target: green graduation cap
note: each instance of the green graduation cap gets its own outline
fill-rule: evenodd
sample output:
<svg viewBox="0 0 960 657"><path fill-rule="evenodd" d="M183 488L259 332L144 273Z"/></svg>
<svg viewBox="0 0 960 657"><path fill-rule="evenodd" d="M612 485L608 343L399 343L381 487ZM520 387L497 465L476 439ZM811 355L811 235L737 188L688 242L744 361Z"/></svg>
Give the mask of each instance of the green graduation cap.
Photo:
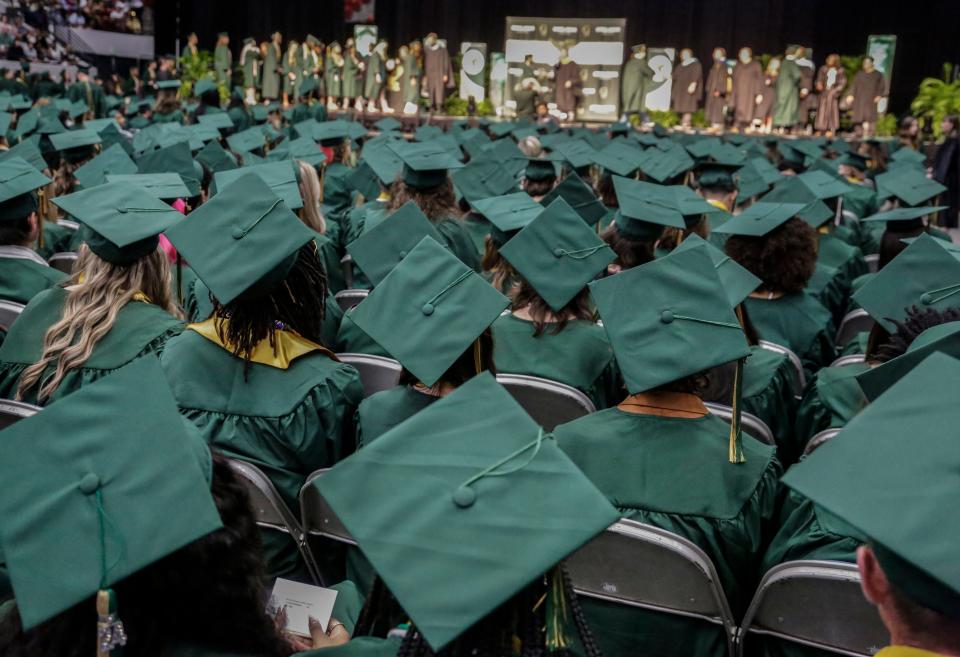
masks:
<svg viewBox="0 0 960 657"><path fill-rule="evenodd" d="M239 152L255 151L264 147L266 143L266 139L263 132L260 128L255 126L229 136L227 140L229 147L233 150Z"/></svg>
<svg viewBox="0 0 960 657"><path fill-rule="evenodd" d="M349 123L342 121L326 121L328 122L317 123L313 126L312 133L312 138L316 141L320 142L321 145L329 147L338 145L350 137Z"/></svg>
<svg viewBox="0 0 960 657"><path fill-rule="evenodd" d="M619 518L618 512L490 374L482 373L334 467L314 483L433 650L437 652ZM363 496L356 495L356 481L372 482ZM400 514L408 521L389 522ZM464 604L464 591L469 591L469 604Z"/></svg>
<svg viewBox="0 0 960 657"><path fill-rule="evenodd" d="M906 204L913 206L919 205L944 192L948 188L934 180L927 178L924 172L915 170L911 168L898 168L879 175L875 178L878 201L882 201L892 196L896 197Z"/></svg>
<svg viewBox="0 0 960 657"><path fill-rule="evenodd" d="M524 171L524 178L531 181L543 181L552 180L557 177L559 165L555 165L555 162L562 162L562 157L557 154L549 153L541 153L539 156L528 158Z"/></svg>
<svg viewBox="0 0 960 657"><path fill-rule="evenodd" d="M499 140L482 145L480 154L472 157L471 162L488 161L494 161L500 163L511 175L516 176L525 169L527 162L527 157L512 140Z"/></svg>
<svg viewBox="0 0 960 657"><path fill-rule="evenodd" d="M429 141L443 134L443 130L437 126L425 124L418 127L414 134L414 140L420 142Z"/></svg>
<svg viewBox="0 0 960 657"><path fill-rule="evenodd" d="M795 204L801 204L805 205L796 215L815 228L820 226L827 221L834 217L834 212L822 201L817 198L816 193L801 181L798 176L791 176L778 183L772 190L763 196L761 200L768 203Z"/></svg>
<svg viewBox="0 0 960 657"><path fill-rule="evenodd" d="M454 184L466 201L473 205L479 200L508 194L517 189L516 180L497 162L487 160L478 162L472 162L451 175Z"/></svg>
<svg viewBox="0 0 960 657"><path fill-rule="evenodd" d="M712 231L716 233L758 237L763 236L777 228L790 219L796 217L807 205L802 203L788 203L770 202L764 198L755 203L738 215L733 216Z"/></svg>
<svg viewBox="0 0 960 657"><path fill-rule="evenodd" d="M105 174L106 182L120 182L139 186L155 197L162 200L171 200L190 197L189 191L178 174L174 173L128 174L111 174Z"/></svg>
<svg viewBox="0 0 960 657"><path fill-rule="evenodd" d="M198 151L206 143L220 139L220 131L212 126L197 123L188 125L181 129L190 135L191 146L198 143L197 147Z"/></svg>
<svg viewBox="0 0 960 657"><path fill-rule="evenodd" d="M447 178L448 170L461 168L465 166L440 145L434 142L415 142L409 143L396 141L388 143L388 147L392 149L404 164L402 172L403 179L406 184L416 189L428 189L436 187L443 183Z"/></svg>
<svg viewBox="0 0 960 657"><path fill-rule="evenodd" d="M36 132L42 135L51 135L66 132L66 128L56 116L48 117L41 116L39 120Z"/></svg>
<svg viewBox="0 0 960 657"><path fill-rule="evenodd" d="M560 198L549 205L531 222L500 248L500 253L538 293L554 311L560 311L594 278L615 260L616 256L567 202Z"/></svg>
<svg viewBox="0 0 960 657"><path fill-rule="evenodd" d="M390 117L385 117L375 122L374 125L379 131L384 132L399 130L402 126L401 122L394 118Z"/></svg>
<svg viewBox="0 0 960 657"><path fill-rule="evenodd" d="M399 262L403 260L424 237L430 237L442 245L443 239L432 224L413 201L409 201L396 211L374 226L366 226L362 235L347 245L346 249L357 265L376 287Z"/></svg>
<svg viewBox="0 0 960 657"><path fill-rule="evenodd" d="M33 192L51 182L49 178L39 172L30 164L19 157L11 157L0 162L0 222L18 221L24 219L38 208L38 202Z"/></svg>
<svg viewBox="0 0 960 657"><path fill-rule="evenodd" d="M85 188L93 187L106 182L106 174L132 174L137 173L138 167L119 144L114 144L102 152L97 156L74 171L74 175L78 182Z"/></svg>
<svg viewBox="0 0 960 657"><path fill-rule="evenodd" d="M380 181L378 176L366 161L360 161L358 165L349 171L345 178L347 184L362 195L365 200L370 200L378 198L380 191Z"/></svg>
<svg viewBox="0 0 960 657"><path fill-rule="evenodd" d="M210 125L220 130L230 130L235 127L234 123L228 113L224 112L216 112L212 113L206 113L197 117L198 123L206 125Z"/></svg>
<svg viewBox="0 0 960 657"><path fill-rule="evenodd" d="M807 157L815 160L821 158L823 154L822 148L812 141L800 139L795 139L788 144L796 151Z"/></svg>
<svg viewBox="0 0 960 657"><path fill-rule="evenodd" d="M937 352L956 358L960 358L960 321L953 321L933 326L923 331L911 342L905 353L857 376L857 381L868 400L873 401L915 368L931 354Z"/></svg>
<svg viewBox="0 0 960 657"><path fill-rule="evenodd" d="M489 198L477 201L473 204L475 210L489 220L492 225L490 232L490 236L496 246L500 248L520 230L526 226L544 211L543 206L536 202L525 192L517 192L510 194Z"/></svg>
<svg viewBox="0 0 960 657"><path fill-rule="evenodd" d="M164 80L157 82L157 88L161 90L175 90L180 88L181 84L180 80L176 79L172 79L168 80Z"/></svg>
<svg viewBox="0 0 960 657"><path fill-rule="evenodd" d="M251 110L251 115L255 123L262 123L266 121L269 115L270 111L266 106L258 104L253 106Z"/></svg>
<svg viewBox="0 0 960 657"><path fill-rule="evenodd" d="M52 202L84 226L84 240L95 254L105 261L121 265L130 264L155 251L158 245L158 235L183 219L183 215L139 186L123 182L110 182L95 187L52 199Z"/></svg>
<svg viewBox="0 0 960 657"><path fill-rule="evenodd" d="M769 185L757 169L751 163L747 163L739 170L735 176L736 186L738 190L737 203L741 203L766 192L769 190Z"/></svg>
<svg viewBox="0 0 960 657"><path fill-rule="evenodd" d="M17 111L29 110L33 105L33 102L27 97L22 94L19 94L10 98L10 107Z"/></svg>
<svg viewBox="0 0 960 657"><path fill-rule="evenodd" d="M314 167L318 167L326 162L326 157L322 150L318 148L316 142L312 139L308 137L299 137L299 138L285 141L268 155L268 160L279 159L288 159L301 160L305 161Z"/></svg>
<svg viewBox="0 0 960 657"><path fill-rule="evenodd" d="M291 210L296 210L304 206L299 189L297 169L291 160L263 163L232 170L226 170L215 173L213 184L217 192L249 173L253 173L260 177L274 193L282 198L287 208Z"/></svg>
<svg viewBox="0 0 960 657"><path fill-rule="evenodd" d="M860 220L864 222L890 222L914 220L922 218L926 216L935 214L941 211L948 209L948 206L920 206L918 207L902 207L875 214Z"/></svg>
<svg viewBox="0 0 960 657"><path fill-rule="evenodd" d="M205 76L196 81L193 88L194 96L198 97L204 94L217 89L216 83L212 78Z"/></svg>
<svg viewBox="0 0 960 657"><path fill-rule="evenodd" d="M83 126L100 134L103 130L109 126L116 128L120 128L115 118L103 118L101 119L91 119L83 121Z"/></svg>
<svg viewBox="0 0 960 657"><path fill-rule="evenodd" d="M13 115L8 112L0 112L0 134L6 135L8 131L13 119Z"/></svg>
<svg viewBox="0 0 960 657"><path fill-rule="evenodd" d="M911 148L905 148L901 147L891 155L891 160L897 162L910 162L920 164L926 163L926 156L918 151Z"/></svg>
<svg viewBox="0 0 960 657"><path fill-rule="evenodd" d="M500 315L511 304L508 299L431 237L425 236L375 287L368 297L350 313L351 320L425 385L433 386L452 365Z"/></svg>
<svg viewBox="0 0 960 657"><path fill-rule="evenodd" d="M955 382L960 380L960 361L943 354L932 354L854 418L838 435L788 471L782 482L866 536L889 582L912 601L952 618L960 617L960 574L957 567L957 529L960 525L960 510L955 502L960 494L960 456L956 443L956 426L960 419L955 401Z"/></svg>
<svg viewBox="0 0 960 657"><path fill-rule="evenodd" d="M102 591L182 547L223 526L210 492L211 463L209 450L197 435L187 430L156 358L145 356L5 430L0 446L0 474L9 487L0 501L5 520L0 531L0 542L24 629L30 629ZM92 639L95 614L92 603L89 611ZM118 616L122 621L123 600L116 600ZM171 508L190 509L189 513L169 514Z"/></svg>
<svg viewBox="0 0 960 657"><path fill-rule="evenodd" d="M623 141L614 141L601 150L596 152L593 162L607 171L618 176L629 176L639 169L643 160L642 151L637 148L629 146Z"/></svg>
<svg viewBox="0 0 960 657"><path fill-rule="evenodd" d="M737 165L714 162L701 162L694 169L694 173L697 182L701 187L712 188L718 187L731 188L735 188L735 174L740 170L742 165L736 164Z"/></svg>
<svg viewBox="0 0 960 657"><path fill-rule="evenodd" d="M895 326L890 320L904 321L908 308L915 306L921 309L930 308L940 310L960 307L960 261L950 252L948 244L927 234L922 234L883 268L868 280L853 296L853 300L864 309L887 331L895 331Z"/></svg>
<svg viewBox="0 0 960 657"><path fill-rule="evenodd" d="M614 219L618 231L627 237L640 240L653 240L659 238L665 227L684 229L686 225L683 215L673 202L668 187L614 176L613 183L619 206Z"/></svg>
<svg viewBox="0 0 960 657"><path fill-rule="evenodd" d="M547 207L558 199L562 199L574 209L584 222L591 226L596 224L600 219L606 215L607 209L593 191L575 172L571 173L539 201L542 206Z"/></svg>
<svg viewBox="0 0 960 657"><path fill-rule="evenodd" d="M572 139L556 144L554 151L560 154L567 163L576 170L588 167L593 164L597 156L597 150L581 139Z"/></svg>
<svg viewBox="0 0 960 657"><path fill-rule="evenodd" d="M490 124L487 129L494 138L500 138L508 135L517 127L516 123L509 121L501 121L501 122Z"/></svg>
<svg viewBox="0 0 960 657"><path fill-rule="evenodd" d="M261 177L246 169L239 169L237 177L222 186L219 192L190 215L190 220L180 223L165 234L201 280L221 304L227 305L246 292L265 293L284 280L295 263L299 249L316 236L306 227ZM228 171L216 175L235 173Z"/></svg>
<svg viewBox="0 0 960 657"><path fill-rule="evenodd" d="M766 157L754 157L746 163L750 165L757 171L768 185L772 185L781 180L783 176L770 162Z"/></svg>
<svg viewBox="0 0 960 657"><path fill-rule="evenodd" d="M362 159L375 173L384 187L389 187L398 177L403 167L403 162L397 154L386 145L386 141L376 142L372 141L364 144Z"/></svg>
<svg viewBox="0 0 960 657"><path fill-rule="evenodd" d="M101 143L101 138L97 133L89 129L78 129L49 135L50 142L54 149L63 153L66 158L71 159L71 156L75 156L75 161L89 155L91 151L91 147Z"/></svg>
<svg viewBox="0 0 960 657"><path fill-rule="evenodd" d="M136 161L140 173L150 174L157 173L177 173L187 188L190 197L200 196L200 178L195 167L189 144L182 141L171 145L142 155Z"/></svg>
<svg viewBox="0 0 960 657"><path fill-rule="evenodd" d="M817 170L810 170L794 177L802 183L814 194L817 199L822 200L839 197L850 191L851 186L838 176Z"/></svg>
<svg viewBox="0 0 960 657"><path fill-rule="evenodd" d="M731 307L735 307L741 303L763 282L749 271L712 244L695 234L691 234L672 251L671 255L695 248L703 248L712 260L716 272L729 298Z"/></svg>
<svg viewBox="0 0 960 657"><path fill-rule="evenodd" d="M9 158L18 157L26 161L38 171L43 171L48 167L38 146L39 136L36 135L23 140L5 151L0 151L0 162L4 161Z"/></svg>

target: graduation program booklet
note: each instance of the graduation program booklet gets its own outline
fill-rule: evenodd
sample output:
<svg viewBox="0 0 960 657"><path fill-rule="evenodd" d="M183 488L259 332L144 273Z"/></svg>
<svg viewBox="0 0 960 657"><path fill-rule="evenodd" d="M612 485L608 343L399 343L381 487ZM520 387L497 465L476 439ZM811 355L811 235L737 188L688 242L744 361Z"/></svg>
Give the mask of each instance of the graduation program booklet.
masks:
<svg viewBox="0 0 960 657"><path fill-rule="evenodd" d="M285 579L277 578L271 594L270 606L278 611L286 606L287 624L284 631L306 637L310 636L308 618L312 617L318 620L326 632L338 593L336 590L328 589Z"/></svg>

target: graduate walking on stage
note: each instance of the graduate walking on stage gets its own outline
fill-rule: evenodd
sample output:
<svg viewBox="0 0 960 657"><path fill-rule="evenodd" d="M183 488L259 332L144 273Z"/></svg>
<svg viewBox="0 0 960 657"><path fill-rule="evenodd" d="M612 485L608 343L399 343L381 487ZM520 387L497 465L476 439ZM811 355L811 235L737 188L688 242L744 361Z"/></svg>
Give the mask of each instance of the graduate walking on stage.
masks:
<svg viewBox="0 0 960 657"><path fill-rule="evenodd" d="M230 86L230 82L232 66L232 53L229 47L229 35L225 32L219 33L214 55L214 69L217 82L224 85Z"/></svg>
<svg viewBox="0 0 960 657"><path fill-rule="evenodd" d="M247 102L251 104L256 102L256 90L258 85L261 67L260 51L255 40L251 37L246 37L240 56L240 63L243 73L243 84Z"/></svg>
<svg viewBox="0 0 960 657"><path fill-rule="evenodd" d="M773 116L773 126L782 132L791 130L798 122L798 115L800 102L799 91L802 73L796 61L797 55L797 49L790 49L785 56L776 80L776 95L775 108Z"/></svg>
<svg viewBox="0 0 960 657"><path fill-rule="evenodd" d="M655 74L647 59L647 50L646 45L640 44L632 47L632 54L623 67L621 83L621 114L624 120L635 114L639 114L641 121L645 122L647 118L645 106L645 97Z"/></svg>
<svg viewBox="0 0 960 657"><path fill-rule="evenodd" d="M343 77L344 59L341 46L338 42L334 42L328 46L324 66L324 74L327 97L327 105L328 109L336 109L343 89Z"/></svg>
<svg viewBox="0 0 960 657"><path fill-rule="evenodd" d="M264 57L264 62L262 78L262 86L261 95L263 99L275 100L279 98L281 89L280 68L283 57L281 48L282 36L279 32L274 32L270 42L267 46L267 51Z"/></svg>

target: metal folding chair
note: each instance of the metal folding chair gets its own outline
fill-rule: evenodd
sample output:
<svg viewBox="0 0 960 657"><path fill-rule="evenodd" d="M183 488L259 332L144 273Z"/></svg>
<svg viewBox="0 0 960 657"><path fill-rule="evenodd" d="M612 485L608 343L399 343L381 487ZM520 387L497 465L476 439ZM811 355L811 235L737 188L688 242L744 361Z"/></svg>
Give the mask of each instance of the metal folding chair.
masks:
<svg viewBox="0 0 960 657"><path fill-rule="evenodd" d="M810 454L822 445L836 436L842 429L837 428L831 428L819 432L810 438L805 447L802 455L806 456Z"/></svg>
<svg viewBox="0 0 960 657"><path fill-rule="evenodd" d="M10 327L16 320L24 309L24 305L13 301L5 300L0 300L0 330L8 331Z"/></svg>
<svg viewBox="0 0 960 657"><path fill-rule="evenodd" d="M868 269L870 273L876 273L879 268L879 254L868 254L864 256L866 264L867 262Z"/></svg>
<svg viewBox="0 0 960 657"><path fill-rule="evenodd" d="M67 274L72 274L76 262L78 257L78 254L74 252L61 252L52 254L48 261L48 265Z"/></svg>
<svg viewBox="0 0 960 657"><path fill-rule="evenodd" d="M594 412L596 409L592 401L582 392L568 385L547 379L533 376L516 374L498 374L496 379L514 398L535 421L547 431L552 431L555 427Z"/></svg>
<svg viewBox="0 0 960 657"><path fill-rule="evenodd" d="M40 407L21 402L6 400L0 400L0 430L5 429L21 419L31 416L40 411Z"/></svg>
<svg viewBox="0 0 960 657"><path fill-rule="evenodd" d="M848 313L842 318L836 335L835 342L838 349L841 349L861 332L869 332L873 327L875 323L874 319L863 309L854 309Z"/></svg>
<svg viewBox="0 0 960 657"><path fill-rule="evenodd" d="M345 312L354 307L364 300L369 293L369 290L361 289L346 289L335 294L335 299L342 310Z"/></svg>
<svg viewBox="0 0 960 657"><path fill-rule="evenodd" d="M349 364L356 368L360 376L364 389L364 396L368 397L377 392L395 387L399 384L402 368L401 364L397 361L386 357L357 353L344 353L336 355L342 362Z"/></svg>
<svg viewBox="0 0 960 657"><path fill-rule="evenodd" d="M345 285L347 289L352 288L354 278L353 273L354 265L352 257L349 253L343 256L340 262Z"/></svg>
<svg viewBox="0 0 960 657"><path fill-rule="evenodd" d="M786 355L795 369L796 375L796 379L791 382L795 385L793 391L795 396L799 398L803 391L806 385L806 381L802 361L793 351L786 347L775 343L759 339L758 346L769 351Z"/></svg>
<svg viewBox="0 0 960 657"><path fill-rule="evenodd" d="M761 442L770 445L775 445L775 439L772 432L766 424L759 418L754 415L741 410L741 426L743 432ZM703 403L711 413L729 422L733 419L733 410L730 406L713 402L705 402Z"/></svg>
<svg viewBox="0 0 960 657"><path fill-rule="evenodd" d="M311 474L302 488L299 496L301 512L301 524L307 536L320 536L351 545L356 545L356 543L321 494L315 483L321 477L329 470L323 469Z"/></svg>
<svg viewBox="0 0 960 657"><path fill-rule="evenodd" d="M830 367L841 367L865 362L865 354L850 354L848 355L839 357L830 364Z"/></svg>

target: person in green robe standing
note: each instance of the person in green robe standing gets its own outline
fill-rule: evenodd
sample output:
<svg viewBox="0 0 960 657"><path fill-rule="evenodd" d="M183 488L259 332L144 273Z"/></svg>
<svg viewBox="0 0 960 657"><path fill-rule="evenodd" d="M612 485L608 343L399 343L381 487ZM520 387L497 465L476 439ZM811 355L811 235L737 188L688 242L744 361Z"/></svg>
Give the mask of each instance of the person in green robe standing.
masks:
<svg viewBox="0 0 960 657"><path fill-rule="evenodd" d="M378 110L382 108L382 95L387 75L386 67L387 49L387 42L381 39L372 50L365 63L363 95L367 109Z"/></svg>
<svg viewBox="0 0 960 657"><path fill-rule="evenodd" d="M405 107L397 108L405 112L407 103L415 105L419 102L422 73L422 66L411 44L410 46L401 46L399 49L398 58L403 71L400 77L401 85L401 96Z"/></svg>
<svg viewBox="0 0 960 657"><path fill-rule="evenodd" d="M727 363L740 362L749 355L746 339L710 256L703 248L691 248L589 285L630 394L616 407L586 416L555 428L556 443L626 517L673 532L697 544L710 557L734 615L742 615L759 578L755 556L761 549L777 506L777 481L782 470L772 447L742 435L740 429L710 414L702 402L703 372ZM701 621L593 600L584 601L585 613L604 655L634 655L638 645L656 655L726 655L727 649L724 629ZM690 349L691 344L710 344L710 349Z"/></svg>
<svg viewBox="0 0 960 657"><path fill-rule="evenodd" d="M798 49L801 53L803 48L798 46L788 50L782 63L775 84L775 106L773 114L773 126L782 132L790 130L799 123L799 117L800 89L802 73L800 68L796 61Z"/></svg>
<svg viewBox="0 0 960 657"><path fill-rule="evenodd" d="M343 88L343 78L344 58L341 45L336 41L328 46L324 64L324 73L327 97L327 104L328 108L337 109Z"/></svg>
<svg viewBox="0 0 960 657"><path fill-rule="evenodd" d="M296 98L298 89L302 76L302 64L300 58L300 49L297 40L291 40L288 45L286 53L283 58L282 69L283 76L282 95L283 102L285 106L291 104Z"/></svg>
<svg viewBox="0 0 960 657"><path fill-rule="evenodd" d="M650 89L655 74L647 59L647 49L645 44L640 44L632 47L632 54L623 67L621 83L621 114L624 120L633 115L639 115L641 121L646 121L647 117L645 102L646 94Z"/></svg>
<svg viewBox="0 0 960 657"><path fill-rule="evenodd" d="M214 53L214 73L218 84L230 87L231 83L233 56L229 46L229 35L225 32L219 33Z"/></svg>
<svg viewBox="0 0 960 657"><path fill-rule="evenodd" d="M281 73L283 58L283 53L281 48L282 36L278 31L271 35L271 41L267 44L266 51L263 57L263 66L261 96L263 100L275 100L280 97L281 89Z"/></svg>
<svg viewBox="0 0 960 657"><path fill-rule="evenodd" d="M53 199L54 203L84 226L85 238L69 287L54 287L35 296L12 326L0 350L0 398L17 399L43 406L58 400L143 355L160 353L169 338L183 331L175 298L170 293L171 271L166 255L158 247L158 235L183 217L180 213L134 184L114 182Z"/></svg>
<svg viewBox="0 0 960 657"><path fill-rule="evenodd" d="M354 38L348 38L345 43L344 54L344 63L342 69L343 82L342 83L343 109L347 109L352 108L357 97L361 95L360 80L360 65L361 61L356 49Z"/></svg>
<svg viewBox="0 0 960 657"><path fill-rule="evenodd" d="M313 243L314 235L280 200L258 175L251 173L228 185L193 213L192 219L167 231L167 236L215 298L213 314L203 322L188 324L186 332L168 344L161 361L182 414L196 425L206 440L229 456L248 461L265 471L289 507L297 510L299 489L310 472L330 466L353 451L352 416L363 394L357 370L341 363L321 342L326 280ZM296 545L290 538L269 530L263 536L271 573L289 575L301 571ZM234 267L224 267L222 258L227 252ZM261 312L265 305L275 309L269 316Z"/></svg>
<svg viewBox="0 0 960 657"><path fill-rule="evenodd" d="M89 116L95 118L102 118L106 111L105 99L102 87L90 79L89 75L86 71L80 70L77 73L77 81L67 89L67 98L72 102L76 102L81 101L86 103L88 108Z"/></svg>
<svg viewBox="0 0 960 657"><path fill-rule="evenodd" d="M600 409L616 404L623 396L612 349L602 328L595 320L587 283L605 269L616 256L565 200L559 198L541 212L499 249L499 253L517 273L518 284L513 288L511 311L498 319L493 327L497 372L529 375L560 382L580 390ZM558 251L554 244L564 244Z"/></svg>
<svg viewBox="0 0 960 657"><path fill-rule="evenodd" d="M39 207L35 191L51 181L21 158L14 156L0 162L0 299L25 305L39 293L61 283L66 277L63 273L51 267L31 248L42 228L38 213Z"/></svg>
<svg viewBox="0 0 960 657"><path fill-rule="evenodd" d="M249 37L244 40L244 45L241 51L240 58L240 63L243 73L243 83L245 93L248 99L256 100L256 90L259 85L262 63L260 59L260 51L255 39Z"/></svg>

